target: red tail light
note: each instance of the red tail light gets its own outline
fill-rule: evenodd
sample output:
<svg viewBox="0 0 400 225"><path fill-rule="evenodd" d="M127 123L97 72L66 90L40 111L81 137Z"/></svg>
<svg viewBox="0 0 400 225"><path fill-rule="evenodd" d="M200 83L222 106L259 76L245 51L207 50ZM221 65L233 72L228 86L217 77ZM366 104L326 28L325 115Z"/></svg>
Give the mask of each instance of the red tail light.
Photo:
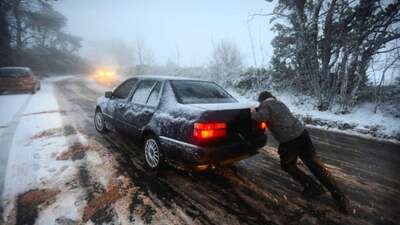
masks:
<svg viewBox="0 0 400 225"><path fill-rule="evenodd" d="M208 139L224 137L226 136L226 127L227 129L226 123L222 123L195 123L194 126L194 131L193 135L195 138L202 139Z"/></svg>
<svg viewBox="0 0 400 225"><path fill-rule="evenodd" d="M267 123L265 122L259 122L258 125L258 130L262 133L264 133L266 129L268 129Z"/></svg>

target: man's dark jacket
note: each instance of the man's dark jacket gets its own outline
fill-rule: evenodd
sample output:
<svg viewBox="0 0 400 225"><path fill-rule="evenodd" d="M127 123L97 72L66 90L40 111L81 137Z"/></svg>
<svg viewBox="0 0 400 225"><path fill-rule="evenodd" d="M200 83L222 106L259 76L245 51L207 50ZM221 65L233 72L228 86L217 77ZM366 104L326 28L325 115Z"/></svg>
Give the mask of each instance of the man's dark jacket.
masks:
<svg viewBox="0 0 400 225"><path fill-rule="evenodd" d="M304 125L295 117L293 115L285 104L279 101L274 98L269 98L260 103L260 106L256 112L252 112L251 117L255 120L261 122L266 122L270 131L275 138L279 143L284 143L292 140L300 136L304 130Z"/></svg>

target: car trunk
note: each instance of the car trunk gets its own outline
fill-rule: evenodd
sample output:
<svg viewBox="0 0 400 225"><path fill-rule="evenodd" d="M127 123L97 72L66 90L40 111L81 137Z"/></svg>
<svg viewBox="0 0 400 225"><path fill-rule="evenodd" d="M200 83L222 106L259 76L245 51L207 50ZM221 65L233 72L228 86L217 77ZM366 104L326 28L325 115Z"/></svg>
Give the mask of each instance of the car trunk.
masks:
<svg viewBox="0 0 400 225"><path fill-rule="evenodd" d="M7 90L11 90L26 89L31 87L34 82L33 78L29 75L21 75L17 76L13 75L8 76L2 75L4 76L0 76L0 89Z"/></svg>
<svg viewBox="0 0 400 225"><path fill-rule="evenodd" d="M229 144L237 142L246 142L255 137L261 135L257 128L257 123L251 119L250 106L249 104L235 103L227 103L225 104L193 104L193 106L201 108L205 110L202 114L200 118L200 122L226 122L227 126L227 133L226 137L210 141L207 142L207 145L212 145Z"/></svg>

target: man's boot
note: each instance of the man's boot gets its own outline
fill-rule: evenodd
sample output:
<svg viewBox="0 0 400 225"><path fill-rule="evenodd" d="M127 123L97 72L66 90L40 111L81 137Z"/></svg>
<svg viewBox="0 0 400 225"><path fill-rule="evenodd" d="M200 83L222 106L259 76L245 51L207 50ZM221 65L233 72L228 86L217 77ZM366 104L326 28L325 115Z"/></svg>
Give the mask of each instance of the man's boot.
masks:
<svg viewBox="0 0 400 225"><path fill-rule="evenodd" d="M342 194L338 194L340 195L332 195L335 202L337 208L340 212L344 214L348 214L350 210L349 207L349 200Z"/></svg>
<svg viewBox="0 0 400 225"><path fill-rule="evenodd" d="M302 192L302 195L307 198L311 198L314 199L326 193L326 192L322 186L316 183L313 185L307 185Z"/></svg>

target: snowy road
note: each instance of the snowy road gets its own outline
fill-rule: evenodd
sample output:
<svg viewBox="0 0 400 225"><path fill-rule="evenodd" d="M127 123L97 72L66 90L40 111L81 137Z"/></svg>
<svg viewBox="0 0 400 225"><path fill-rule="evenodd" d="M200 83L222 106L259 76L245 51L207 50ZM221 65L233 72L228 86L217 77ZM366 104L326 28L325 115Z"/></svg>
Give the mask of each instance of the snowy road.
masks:
<svg viewBox="0 0 400 225"><path fill-rule="evenodd" d="M300 196L300 188L280 169L278 156L273 145L264 148L261 154L236 164L233 168L218 170L212 173L190 173L170 168L158 173L150 173L143 169L143 158L140 148L129 138L113 133L101 135L96 132L92 123L96 98L103 94L101 88L74 78L68 78L63 80L47 82L42 92L37 95L0 96L1 107L0 140L2 166L5 158L9 158L7 173L0 167L0 173L7 174L3 196L4 218L5 224L22 224L27 221L38 224L207 224L396 224L400 218L400 176L400 146L356 137L313 129L311 132L323 159L342 185L352 204L353 213L347 216L336 212L328 195L318 200L307 201ZM11 98L20 103L15 108L3 107ZM43 201L27 201L31 195L42 197ZM38 212L27 216L23 212L33 209ZM30 190L45 190L40 192ZM25 172L14 171L20 169Z"/></svg>
<svg viewBox="0 0 400 225"><path fill-rule="evenodd" d="M32 97L31 95L6 95L1 97L0 101L3 108L1 116L0 129L0 174L0 194L3 190L4 178L10 151L16 129L21 119L23 113Z"/></svg>

